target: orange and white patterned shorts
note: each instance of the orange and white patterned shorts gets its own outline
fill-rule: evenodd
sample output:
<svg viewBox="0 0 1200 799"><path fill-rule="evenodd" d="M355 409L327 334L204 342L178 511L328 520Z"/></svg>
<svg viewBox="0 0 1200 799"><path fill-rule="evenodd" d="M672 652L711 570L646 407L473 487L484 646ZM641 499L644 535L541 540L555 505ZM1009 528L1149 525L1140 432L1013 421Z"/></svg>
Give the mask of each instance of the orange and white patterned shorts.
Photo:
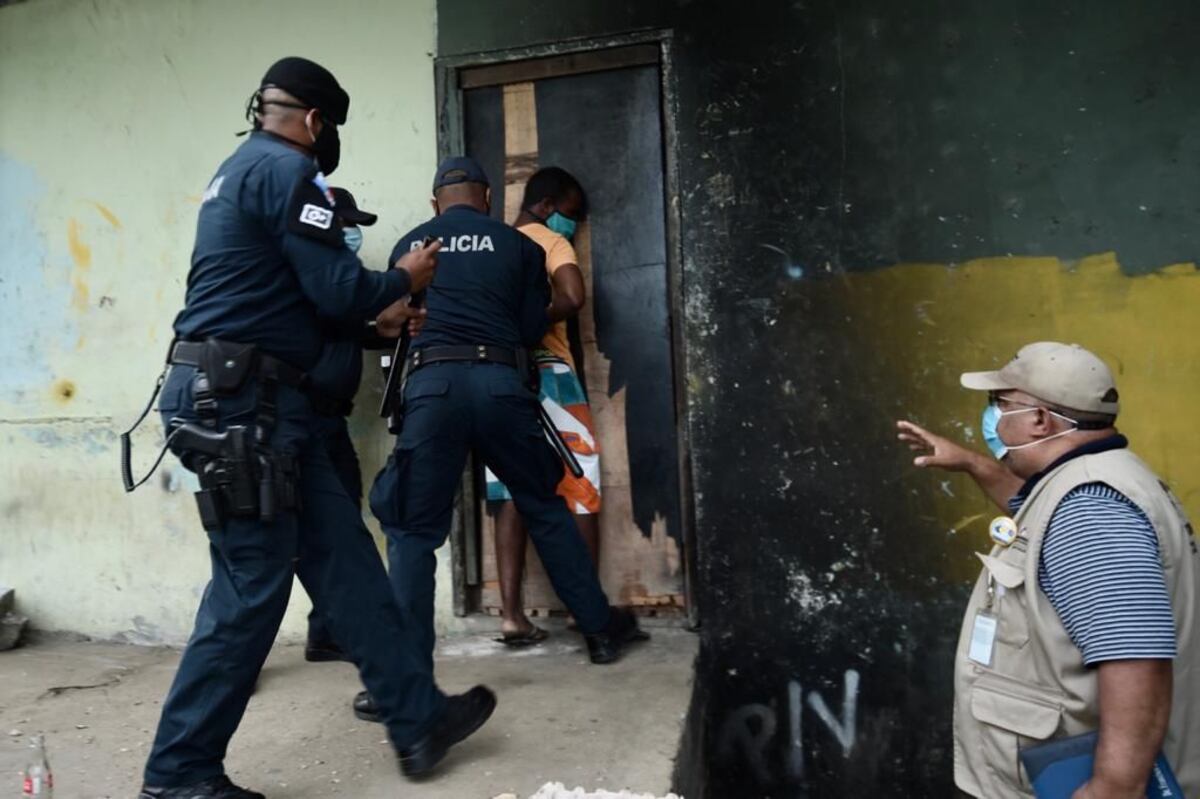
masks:
<svg viewBox="0 0 1200 799"><path fill-rule="evenodd" d="M599 513L601 506L601 488L599 447L589 406L578 377L568 364L558 359L539 357L539 364L541 380L540 401L584 471L582 478L576 478L564 467L564 475L557 489L574 514L582 515ZM507 488L490 470L486 470L487 501L505 501L513 499Z"/></svg>

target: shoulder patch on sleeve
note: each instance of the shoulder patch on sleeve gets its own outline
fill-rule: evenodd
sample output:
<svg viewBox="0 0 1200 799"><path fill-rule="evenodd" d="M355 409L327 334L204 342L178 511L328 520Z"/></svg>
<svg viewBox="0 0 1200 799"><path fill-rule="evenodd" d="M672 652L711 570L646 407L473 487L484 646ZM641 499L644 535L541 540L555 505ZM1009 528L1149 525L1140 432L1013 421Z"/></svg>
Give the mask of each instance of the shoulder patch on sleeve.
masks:
<svg viewBox="0 0 1200 799"><path fill-rule="evenodd" d="M344 240L337 222L332 202L318 181L319 177L305 176L297 180L293 189L287 212L287 229L291 233L320 241L331 246L344 246Z"/></svg>

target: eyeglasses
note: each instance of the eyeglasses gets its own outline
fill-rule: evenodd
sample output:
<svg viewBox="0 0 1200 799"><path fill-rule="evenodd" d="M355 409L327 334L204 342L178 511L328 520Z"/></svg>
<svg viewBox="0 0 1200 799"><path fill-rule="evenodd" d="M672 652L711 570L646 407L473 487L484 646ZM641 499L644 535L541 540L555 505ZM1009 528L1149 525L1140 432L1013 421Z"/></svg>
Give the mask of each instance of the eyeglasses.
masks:
<svg viewBox="0 0 1200 799"><path fill-rule="evenodd" d="M988 395L989 404L994 405L998 408L1002 408L1003 405L1009 405L1035 409L1045 407L1041 405L1023 402L1002 396L999 392L991 391Z"/></svg>

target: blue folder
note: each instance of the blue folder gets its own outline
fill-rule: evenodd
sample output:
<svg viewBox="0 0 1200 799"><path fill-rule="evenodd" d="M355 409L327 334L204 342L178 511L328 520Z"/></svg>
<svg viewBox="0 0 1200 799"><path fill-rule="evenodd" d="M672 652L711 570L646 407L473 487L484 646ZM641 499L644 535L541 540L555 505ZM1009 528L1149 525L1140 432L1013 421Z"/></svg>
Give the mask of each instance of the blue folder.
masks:
<svg viewBox="0 0 1200 799"><path fill-rule="evenodd" d="M1096 731L1080 735L1058 739L1021 750L1020 757L1038 799L1069 799L1076 790L1090 779L1093 770L1094 754L1098 737ZM1146 793L1147 799L1186 799L1178 782L1165 757L1160 753L1154 763Z"/></svg>

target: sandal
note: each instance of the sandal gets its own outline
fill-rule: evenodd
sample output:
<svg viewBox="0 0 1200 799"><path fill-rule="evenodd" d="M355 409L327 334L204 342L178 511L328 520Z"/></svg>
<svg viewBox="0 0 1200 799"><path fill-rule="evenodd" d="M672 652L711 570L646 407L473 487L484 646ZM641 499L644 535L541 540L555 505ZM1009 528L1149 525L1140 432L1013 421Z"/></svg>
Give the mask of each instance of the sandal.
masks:
<svg viewBox="0 0 1200 799"><path fill-rule="evenodd" d="M508 632L502 633L501 637L494 640L509 647L518 648L539 644L547 638L549 634L546 630L541 628L532 624L528 631Z"/></svg>

